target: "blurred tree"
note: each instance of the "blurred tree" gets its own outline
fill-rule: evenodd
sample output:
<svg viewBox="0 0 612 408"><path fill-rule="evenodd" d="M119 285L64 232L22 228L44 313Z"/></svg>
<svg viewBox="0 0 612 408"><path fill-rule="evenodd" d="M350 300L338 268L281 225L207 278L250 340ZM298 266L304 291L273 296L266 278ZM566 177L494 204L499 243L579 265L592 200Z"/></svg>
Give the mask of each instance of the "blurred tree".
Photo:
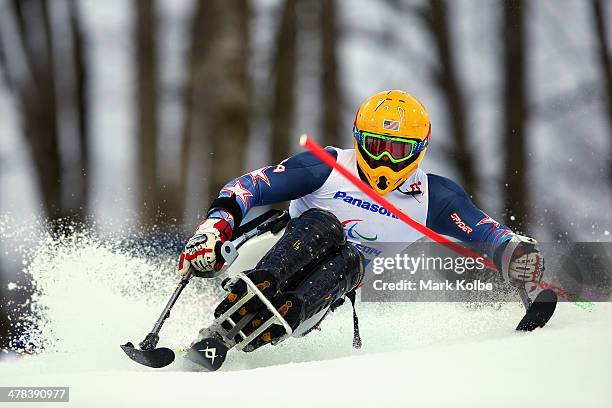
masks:
<svg viewBox="0 0 612 408"><path fill-rule="evenodd" d="M75 118L78 144L80 152L77 171L80 179L80 188L77 203L81 219L88 212L89 206L90 176L89 178L90 160L89 115L89 108L87 96L87 92L89 81L89 75L85 55L85 40L77 3L77 0L68 0L68 9L70 32L72 43L72 62L74 66L73 79L72 79L75 110L76 116Z"/></svg>
<svg viewBox="0 0 612 408"><path fill-rule="evenodd" d="M191 32L191 46L188 61L188 71L184 91L184 120L182 129L181 164L179 192L182 202L180 208L184 208L190 164L190 152L198 147L196 143L210 152L211 159L208 168L209 190L206 195L210 199L217 196L220 189L228 180L241 174L244 169L245 153L250 123L248 66L250 9L248 0L214 1L200 0L197 4ZM206 177L198 176L198 181L203 181Z"/></svg>
<svg viewBox="0 0 612 408"><path fill-rule="evenodd" d="M340 126L342 122L341 95L338 73L338 38L337 7L336 0L322 0L321 15L321 34L322 93L323 103L321 104L322 108L322 135L321 139L324 145L341 146L342 140Z"/></svg>
<svg viewBox="0 0 612 408"><path fill-rule="evenodd" d="M198 133L204 135L204 130L201 125L202 120L196 120L198 115L196 100L203 104L207 87L206 77L202 68L206 60L214 30L213 20L214 16L211 2L204 0L199 0L196 5L196 9L191 26L190 45L187 66L187 73L183 91L183 120L181 132L180 166L178 186L176 194L179 219L180 226L185 210L190 164L190 152L193 146L194 134Z"/></svg>
<svg viewBox="0 0 612 408"><path fill-rule="evenodd" d="M503 74L504 79L503 92L504 120L504 130L503 148L505 159L504 181L506 185L504 192L505 209L504 213L506 225L517 231L526 232L529 220L529 192L526 175L527 170L525 132L527 120L525 86L526 88L525 61L526 48L524 19L525 13L525 5L522 0L504 0L503 5L503 23L502 36L504 47Z"/></svg>
<svg viewBox="0 0 612 408"><path fill-rule="evenodd" d="M158 162L158 80L157 57L157 20L155 10L155 1L149 0L135 0L136 51L137 79L137 100L136 105L138 113L138 156L135 161L138 167L138 187L142 206L141 215L141 222L145 225L153 225L160 221L166 211L160 207L162 203L159 198L160 192L160 185L157 172Z"/></svg>
<svg viewBox="0 0 612 408"><path fill-rule="evenodd" d="M280 23L277 31L273 63L273 79L274 83L271 119L272 136L271 141L271 159L273 163L278 163L287 157L291 153L290 138L294 123L296 75L297 21L297 10L298 0L285 0L282 4Z"/></svg>
<svg viewBox="0 0 612 408"><path fill-rule="evenodd" d="M52 51L52 37L47 1L21 1L15 0L12 2L18 30L17 34L27 66L28 77L24 78L9 67L5 68L9 73L11 82L10 86L19 102L22 113L23 134L34 159L34 167L46 212L50 219L54 219L65 216L61 203L61 167L57 118L58 114L55 95L55 76L54 55ZM28 7L32 12L26 13ZM9 60L8 56L2 60Z"/></svg>
<svg viewBox="0 0 612 408"><path fill-rule="evenodd" d="M438 68L432 70L436 83L444 97L450 118L449 122L452 135L452 147L448 152L449 158L457 167L463 186L470 195L476 195L478 191L478 178L474 167L476 162L474 156L471 152L468 135L467 120L467 108L460 78L457 72L457 67L453 51L451 28L448 15L448 5L446 0L431 0L423 5L418 11L419 14L425 22L433 38L439 64Z"/></svg>
<svg viewBox="0 0 612 408"><path fill-rule="evenodd" d="M608 127L608 131L610 135L610 154L608 154L608 185L612 187L612 61L610 55L610 45L608 42L608 28L606 25L605 2L602 0L593 0L591 2L597 41L598 51L598 56L601 69L602 77L604 84L604 101Z"/></svg>
<svg viewBox="0 0 612 408"><path fill-rule="evenodd" d="M4 26L0 32L0 61L5 79L21 111L22 133L32 156L37 183L41 194L44 212L54 226L59 227L55 221L61 218L70 218L80 221L84 219L89 188L87 184L88 164L88 150L87 135L88 123L86 90L87 80L87 70L83 50L83 37L76 2L53 2L46 0L14 0L6 4L7 18L12 18L14 31ZM77 160L62 157L60 147L60 136L66 139L65 145L72 149L70 156L78 156ZM61 129L72 128L76 130L60 135L60 118L61 112L72 112L62 117L70 124ZM67 29L67 38L54 38L54 30ZM56 68L61 63L63 69L58 73ZM67 176L72 182L63 182ZM57 7L54 13L49 7Z"/></svg>
<svg viewBox="0 0 612 408"><path fill-rule="evenodd" d="M212 149L213 162L210 167L210 184L208 197L211 200L217 197L219 191L230 179L238 176L245 171L246 151L250 126L250 83L248 74L250 35L250 0L220 0L216 3L216 36L212 46L211 58L214 62L210 115L210 131L206 134L207 140Z"/></svg>

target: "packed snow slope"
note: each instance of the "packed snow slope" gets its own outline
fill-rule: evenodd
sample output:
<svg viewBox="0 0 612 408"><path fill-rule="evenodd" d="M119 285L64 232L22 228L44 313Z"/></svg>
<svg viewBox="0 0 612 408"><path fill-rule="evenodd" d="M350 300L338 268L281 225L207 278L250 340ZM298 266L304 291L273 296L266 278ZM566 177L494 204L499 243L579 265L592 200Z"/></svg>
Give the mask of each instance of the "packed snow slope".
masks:
<svg viewBox="0 0 612 408"><path fill-rule="evenodd" d="M150 329L176 282L174 259L152 261L146 257L136 256L128 246L119 246L80 234L61 241L43 240L25 267L37 286L30 315L26 317L32 324L19 341L32 343L40 353L0 363L0 386L70 386L70 406L79 407L234 407L317 406L378 407L395 406L538 407L612 407L612 349L612 304L598 302L590 311L562 302L547 327L528 334L513 331L523 314L520 302L479 306L454 303L358 303L363 349L351 349L352 323L350 306L345 305L327 319L319 331L250 353L231 352L222 370L214 373L205 373L179 355L171 366L158 370L137 365L125 356L118 345L141 340ZM188 286L162 331L160 345L175 349L187 346L200 328L210 322L212 308L219 298L218 281L197 280ZM25 404L11 403L14 408Z"/></svg>

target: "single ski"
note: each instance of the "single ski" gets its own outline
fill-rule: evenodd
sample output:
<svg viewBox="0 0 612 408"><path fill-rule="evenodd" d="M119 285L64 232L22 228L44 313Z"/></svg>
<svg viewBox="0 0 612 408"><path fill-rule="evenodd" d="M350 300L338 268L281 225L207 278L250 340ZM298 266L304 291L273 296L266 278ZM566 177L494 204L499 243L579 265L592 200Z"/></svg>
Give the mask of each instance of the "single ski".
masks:
<svg viewBox="0 0 612 408"><path fill-rule="evenodd" d="M215 371L219 369L225 360L229 348L224 343L217 339L213 338L207 338L197 342L190 347L187 352L186 357L193 362L203 367L208 371Z"/></svg>
<svg viewBox="0 0 612 408"><path fill-rule="evenodd" d="M156 348L148 350L140 349L135 348L131 341L125 344L120 346L129 358L138 363L153 368L161 368L170 364L174 361L175 355L173 351L167 348Z"/></svg>

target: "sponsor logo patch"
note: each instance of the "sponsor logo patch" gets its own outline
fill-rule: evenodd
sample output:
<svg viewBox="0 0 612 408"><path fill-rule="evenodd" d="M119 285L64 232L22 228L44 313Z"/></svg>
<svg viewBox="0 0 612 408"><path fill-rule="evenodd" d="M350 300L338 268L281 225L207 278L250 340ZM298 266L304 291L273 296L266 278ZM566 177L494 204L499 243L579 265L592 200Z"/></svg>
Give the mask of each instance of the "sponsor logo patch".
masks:
<svg viewBox="0 0 612 408"><path fill-rule="evenodd" d="M364 220L358 219L350 219L344 221L341 223L347 231L347 235L351 238L356 239L361 239L367 241L377 241L377 233L373 236L368 237L361 234L356 230L356 226Z"/></svg>
<svg viewBox="0 0 612 408"><path fill-rule="evenodd" d="M451 213L450 217L454 222L458 228L467 234L471 234L473 231L473 229L465 224L461 219L459 215L455 212L454 212L452 213Z"/></svg>
<svg viewBox="0 0 612 408"><path fill-rule="evenodd" d="M203 352L205 357L211 360L211 364L214 364L214 360L217 356L216 352L216 348L211 348L207 347L207 348L199 350L197 351Z"/></svg>
<svg viewBox="0 0 612 408"><path fill-rule="evenodd" d="M417 182L410 184L411 192L420 193L422 193L421 188L422 183L421 181L417 181Z"/></svg>
<svg viewBox="0 0 612 408"><path fill-rule="evenodd" d="M371 203L365 200L353 197L342 191L337 191L333 197L334 199L338 199L343 201L351 205L359 207L365 210L368 210L375 213L397 219L397 217L389 212L387 209L377 204Z"/></svg>

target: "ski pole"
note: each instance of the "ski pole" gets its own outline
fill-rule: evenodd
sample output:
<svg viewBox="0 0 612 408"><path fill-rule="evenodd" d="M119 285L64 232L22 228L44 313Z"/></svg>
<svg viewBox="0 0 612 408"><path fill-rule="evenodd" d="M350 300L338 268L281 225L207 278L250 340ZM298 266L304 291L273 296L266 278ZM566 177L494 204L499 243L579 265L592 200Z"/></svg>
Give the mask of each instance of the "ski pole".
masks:
<svg viewBox="0 0 612 408"><path fill-rule="evenodd" d="M166 319L170 316L170 312L184 288L186 287L193 274L194 270L192 266L178 284L159 317L150 333L148 333L143 341L138 344L142 350L151 350L155 348L159 340L159 333Z"/></svg>

